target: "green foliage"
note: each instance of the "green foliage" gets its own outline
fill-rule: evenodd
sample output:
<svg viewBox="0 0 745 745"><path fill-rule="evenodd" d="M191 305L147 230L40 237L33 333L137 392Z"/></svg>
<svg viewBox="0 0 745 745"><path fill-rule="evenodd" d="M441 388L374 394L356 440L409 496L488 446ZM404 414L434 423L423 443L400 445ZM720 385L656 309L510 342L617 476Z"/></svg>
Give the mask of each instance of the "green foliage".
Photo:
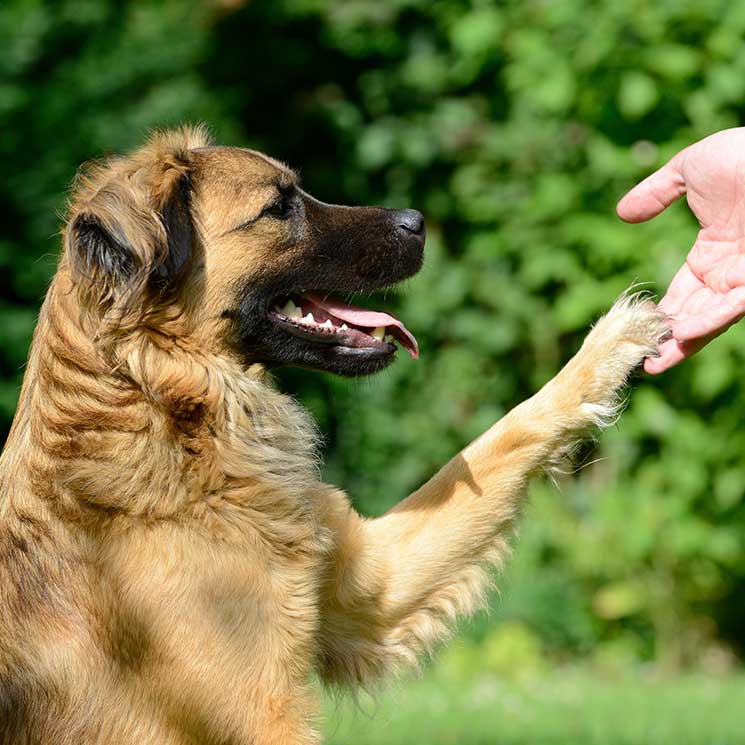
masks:
<svg viewBox="0 0 745 745"><path fill-rule="evenodd" d="M419 207L428 219L427 263L421 274L385 301L418 336L423 354L417 363L404 358L373 380L352 382L288 371L281 378L311 407L328 437L326 476L349 489L361 511L378 515L431 475L447 458L549 378L577 347L584 332L621 290L637 280L662 291L692 243L696 226L682 204L647 225L625 226L614 215L615 201L626 189L691 141L742 120L745 88L744 6L717 0L606 3L473 0L278 0L231 1L7 0L0 9L0 36L8 41L0 62L0 156L5 166L0 257L3 320L0 336L0 415L8 426L38 303L51 272L65 190L79 161L135 145L149 127L205 119L221 141L257 146L301 168L307 188L324 200ZM556 488L546 483L535 487L516 555L494 612L531 630L554 654L621 647L676 666L722 642L741 644L745 569L745 435L739 426L745 395L739 374L745 355L745 328L735 328L686 364L657 379L640 381L619 427L602 437L598 462ZM470 627L475 638L488 635L482 618Z"/></svg>

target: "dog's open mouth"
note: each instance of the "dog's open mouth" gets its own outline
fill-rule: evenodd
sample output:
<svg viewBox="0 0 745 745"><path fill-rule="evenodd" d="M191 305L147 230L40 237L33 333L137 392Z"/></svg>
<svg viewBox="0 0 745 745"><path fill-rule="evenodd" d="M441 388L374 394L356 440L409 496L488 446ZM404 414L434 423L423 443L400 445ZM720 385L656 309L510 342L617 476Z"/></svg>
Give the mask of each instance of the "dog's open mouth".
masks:
<svg viewBox="0 0 745 745"><path fill-rule="evenodd" d="M357 350L378 351L382 353L394 353L396 341L416 360L418 356L418 345L414 336L399 319L388 313L370 310L344 303L337 299L317 294L306 293L280 297L274 301L268 315L271 320L292 335L314 342L333 345L352 354Z"/></svg>

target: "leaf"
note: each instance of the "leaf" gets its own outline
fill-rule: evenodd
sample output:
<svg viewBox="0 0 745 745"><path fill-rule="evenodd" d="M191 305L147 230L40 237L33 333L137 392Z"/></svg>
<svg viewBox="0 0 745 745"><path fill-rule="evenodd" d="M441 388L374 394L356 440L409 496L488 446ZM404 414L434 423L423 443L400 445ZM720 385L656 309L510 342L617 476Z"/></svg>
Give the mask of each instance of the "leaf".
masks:
<svg viewBox="0 0 745 745"><path fill-rule="evenodd" d="M629 72L622 77L618 95L618 107L627 120L637 120L652 110L659 100L659 93L655 81L649 76L640 72Z"/></svg>

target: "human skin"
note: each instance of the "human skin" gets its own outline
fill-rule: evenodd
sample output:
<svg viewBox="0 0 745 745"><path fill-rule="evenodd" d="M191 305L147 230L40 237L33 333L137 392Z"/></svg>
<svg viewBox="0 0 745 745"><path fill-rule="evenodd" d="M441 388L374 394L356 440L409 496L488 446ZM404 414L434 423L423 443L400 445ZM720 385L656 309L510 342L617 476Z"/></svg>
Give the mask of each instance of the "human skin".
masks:
<svg viewBox="0 0 745 745"><path fill-rule="evenodd" d="M652 219L685 193L690 208L699 221L700 229L685 262L673 279L658 306L672 318L672 337L659 346L659 357L648 358L644 365L645 371L652 374L661 373L694 354L745 315L745 128L733 128L716 133L682 150L665 165L642 181L621 199L617 207L618 215L627 222L636 223Z"/></svg>

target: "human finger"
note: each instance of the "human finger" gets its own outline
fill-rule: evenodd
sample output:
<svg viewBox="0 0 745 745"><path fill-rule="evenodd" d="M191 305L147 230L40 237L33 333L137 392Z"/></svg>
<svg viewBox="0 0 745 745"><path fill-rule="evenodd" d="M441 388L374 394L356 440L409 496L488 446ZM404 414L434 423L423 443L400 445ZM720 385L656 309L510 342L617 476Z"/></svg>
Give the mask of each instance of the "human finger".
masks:
<svg viewBox="0 0 745 745"><path fill-rule="evenodd" d="M659 214L674 201L684 194L686 190L685 182L681 170L685 150L681 152L659 169L647 177L628 192L619 202L617 206L617 215L626 222L636 223L645 221Z"/></svg>
<svg viewBox="0 0 745 745"><path fill-rule="evenodd" d="M731 290L719 298L712 297L712 302L692 313L682 318L674 324L673 332L674 338L683 343L706 337L711 338L721 333L745 316L745 287L738 287Z"/></svg>

